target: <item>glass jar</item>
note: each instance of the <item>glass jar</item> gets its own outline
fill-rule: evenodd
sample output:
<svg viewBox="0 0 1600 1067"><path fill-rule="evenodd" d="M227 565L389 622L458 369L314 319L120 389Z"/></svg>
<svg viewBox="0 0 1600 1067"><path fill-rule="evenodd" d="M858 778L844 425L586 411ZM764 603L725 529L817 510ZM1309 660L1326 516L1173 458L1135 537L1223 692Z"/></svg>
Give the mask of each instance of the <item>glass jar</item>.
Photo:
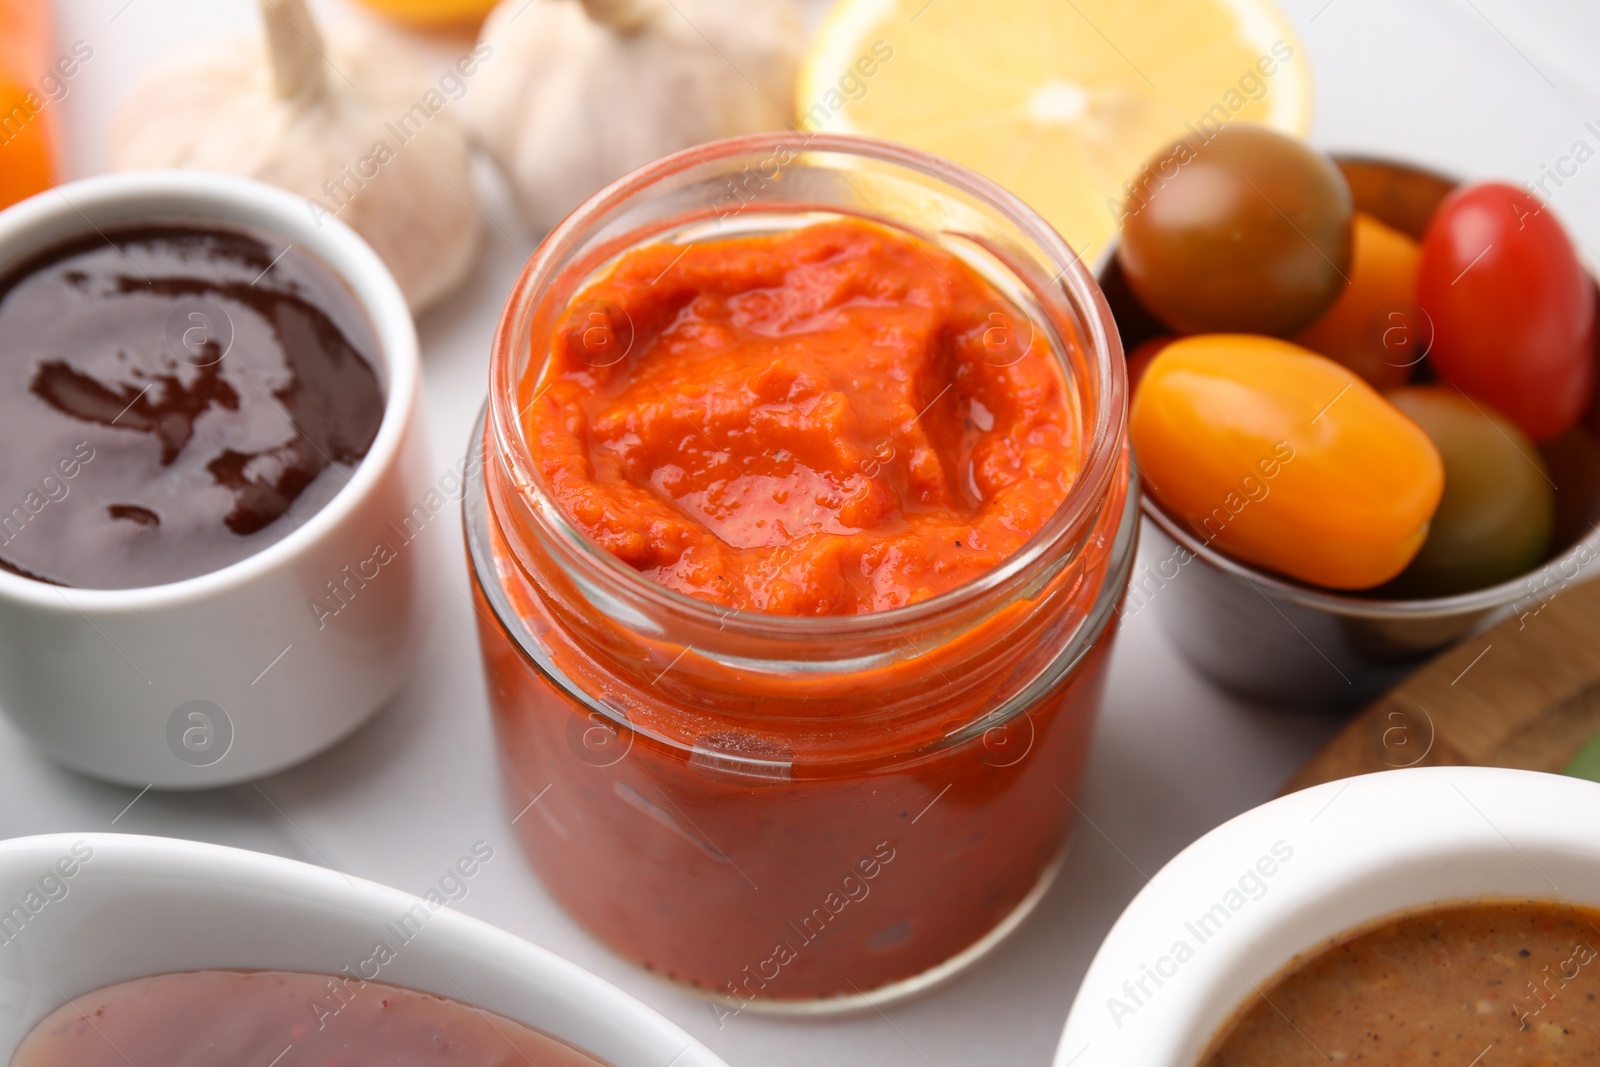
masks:
<svg viewBox="0 0 1600 1067"><path fill-rule="evenodd" d="M920 152L862 139L797 133L752 136L699 147L648 166L593 197L542 242L511 294L494 342L489 403L474 444L464 508L482 646L513 825L548 890L587 928L627 958L720 997L719 1014L755 1008L815 1011L879 1002L920 989L976 958L1018 924L1045 891L1062 855L1138 530L1126 443L1124 362L1113 323L1093 278L1049 225L1016 199L979 176ZM961 256L1011 301L994 313L996 353L1016 351L1013 329L1040 330L1061 367L1079 434L1082 468L1060 508L1023 547L981 578L909 606L864 615L805 617L730 610L661 587L624 565L575 528L549 495L529 451L524 420L558 315L609 260L639 243L712 241L726 235L769 232L839 215L891 223Z"/></svg>

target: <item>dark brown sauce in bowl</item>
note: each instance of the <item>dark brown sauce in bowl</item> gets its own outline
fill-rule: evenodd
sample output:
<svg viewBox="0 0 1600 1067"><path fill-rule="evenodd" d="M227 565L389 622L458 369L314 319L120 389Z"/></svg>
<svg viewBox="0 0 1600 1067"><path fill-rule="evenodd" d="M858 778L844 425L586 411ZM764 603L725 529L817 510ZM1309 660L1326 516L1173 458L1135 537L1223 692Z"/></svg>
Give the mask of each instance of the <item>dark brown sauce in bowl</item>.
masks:
<svg viewBox="0 0 1600 1067"><path fill-rule="evenodd" d="M599 1061L542 1032L468 1004L356 977L283 972L198 971L145 977L77 996L37 1024L17 1048L10 1067L338 1067L605 1067Z"/></svg>
<svg viewBox="0 0 1600 1067"><path fill-rule="evenodd" d="M353 293L327 266L301 249L225 226L176 223L109 229L44 250L0 276L0 526L0 568L59 585L109 589L158 585L206 574L247 558L292 532L333 499L365 456L377 433L385 407L375 330Z"/></svg>
<svg viewBox="0 0 1600 1067"><path fill-rule="evenodd" d="M1600 1062L1600 910L1543 901L1499 901L1446 906L1390 919L1369 930L1345 936L1292 964L1285 974L1250 998L1200 1062L1205 1067L1355 1067L1592 1067Z"/></svg>

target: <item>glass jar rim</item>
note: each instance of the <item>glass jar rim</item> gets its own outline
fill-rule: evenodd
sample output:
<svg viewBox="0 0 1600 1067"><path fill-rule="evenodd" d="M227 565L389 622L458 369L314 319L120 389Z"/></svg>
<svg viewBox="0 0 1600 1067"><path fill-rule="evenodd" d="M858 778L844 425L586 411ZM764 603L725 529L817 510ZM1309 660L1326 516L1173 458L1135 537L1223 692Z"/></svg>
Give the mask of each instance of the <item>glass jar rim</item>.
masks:
<svg viewBox="0 0 1600 1067"><path fill-rule="evenodd" d="M742 631L780 639L846 638L910 626L924 627L937 618L962 611L1027 574L1034 564L1091 520L1115 477L1125 438L1127 384L1119 337L1110 309L1088 265L1042 216L1009 191L968 168L923 151L867 137L793 130L752 134L702 144L659 159L611 183L568 214L538 245L511 289L496 328L491 350L488 426L498 457L506 463L517 491L533 498L529 514L570 552L618 589L662 612L719 628L734 620ZM545 491L517 404L520 377L521 313L534 305L542 286L554 279L569 256L579 251L593 223L666 178L720 160L777 151L833 153L904 167L930 176L979 201L1012 223L1059 268L1049 285L1060 286L1079 321L1091 371L1098 379L1084 463L1059 507L1019 549L980 576L919 602L882 611L851 615L797 616L727 608L665 587L629 567L575 525Z"/></svg>

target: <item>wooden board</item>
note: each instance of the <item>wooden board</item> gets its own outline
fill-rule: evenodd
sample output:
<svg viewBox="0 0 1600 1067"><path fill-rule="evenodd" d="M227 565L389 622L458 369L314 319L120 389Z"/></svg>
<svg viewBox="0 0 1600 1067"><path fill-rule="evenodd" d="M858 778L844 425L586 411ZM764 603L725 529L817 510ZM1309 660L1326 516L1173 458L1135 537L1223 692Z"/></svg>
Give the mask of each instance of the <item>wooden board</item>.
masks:
<svg viewBox="0 0 1600 1067"><path fill-rule="evenodd" d="M1362 712L1289 781L1284 792L1350 776L1407 766L1484 765L1570 773L1600 779L1600 581L1585 581L1522 604L1523 612L1441 654Z"/></svg>

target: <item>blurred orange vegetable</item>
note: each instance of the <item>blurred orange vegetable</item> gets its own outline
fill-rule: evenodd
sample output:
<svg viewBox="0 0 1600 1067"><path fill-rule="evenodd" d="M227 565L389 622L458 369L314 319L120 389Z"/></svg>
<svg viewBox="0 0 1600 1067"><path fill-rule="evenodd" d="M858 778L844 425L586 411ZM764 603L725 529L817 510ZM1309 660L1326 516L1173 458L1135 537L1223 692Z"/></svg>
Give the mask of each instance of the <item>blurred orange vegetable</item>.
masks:
<svg viewBox="0 0 1600 1067"><path fill-rule="evenodd" d="M360 0L368 7L395 20L422 27L477 26L496 5L496 0Z"/></svg>
<svg viewBox="0 0 1600 1067"><path fill-rule="evenodd" d="M1382 392L1406 383L1427 339L1415 301L1420 249L1416 240L1359 211L1354 218L1352 260L1346 284L1332 307L1318 320L1293 338L1294 342L1345 365Z"/></svg>
<svg viewBox="0 0 1600 1067"><path fill-rule="evenodd" d="M1133 400L1131 438L1149 490L1160 505L1228 556L1311 583L1338 589L1361 589L1381 584L1401 572L1422 547L1444 486L1441 457L1426 433L1347 368L1285 341L1255 335L1217 334L1186 337L1167 346L1150 365Z"/></svg>
<svg viewBox="0 0 1600 1067"><path fill-rule="evenodd" d="M0 209L50 187L54 181L48 113L45 98L38 92L38 82L49 70L49 12L46 0L0 0Z"/></svg>

